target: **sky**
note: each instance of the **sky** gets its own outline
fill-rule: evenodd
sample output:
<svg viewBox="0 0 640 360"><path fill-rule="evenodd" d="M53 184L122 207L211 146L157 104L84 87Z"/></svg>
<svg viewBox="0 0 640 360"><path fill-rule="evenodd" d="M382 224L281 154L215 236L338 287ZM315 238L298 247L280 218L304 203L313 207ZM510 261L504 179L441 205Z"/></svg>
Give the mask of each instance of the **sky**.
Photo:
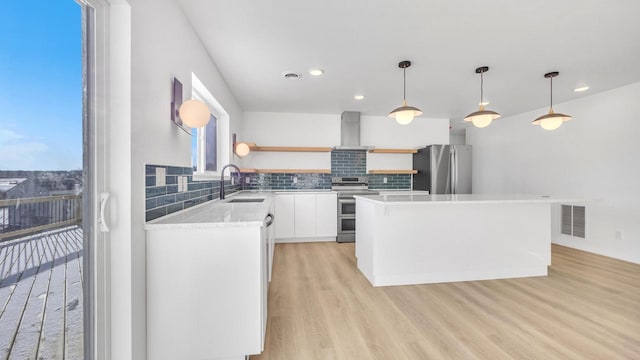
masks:
<svg viewBox="0 0 640 360"><path fill-rule="evenodd" d="M82 52L81 7L73 0L2 0L0 17L0 170L76 170L82 168Z"/></svg>

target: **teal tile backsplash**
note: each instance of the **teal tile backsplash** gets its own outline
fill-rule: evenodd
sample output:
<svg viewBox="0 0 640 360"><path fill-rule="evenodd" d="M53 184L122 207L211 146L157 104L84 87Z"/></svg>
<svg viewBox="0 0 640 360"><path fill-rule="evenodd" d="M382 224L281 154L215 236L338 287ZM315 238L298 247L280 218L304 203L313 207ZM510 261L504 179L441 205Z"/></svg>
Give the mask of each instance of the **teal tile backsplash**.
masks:
<svg viewBox="0 0 640 360"><path fill-rule="evenodd" d="M366 174L366 150L333 150L331 154L331 174L318 173L314 174L304 173L252 173L242 174L235 185L231 185L228 174L225 178L225 189L227 194L242 190L293 190L316 189L331 189L331 176L365 176L369 178L369 188L374 189L394 189L409 190L411 186L411 175L405 174ZM193 181L193 168L158 165L145 165L145 200L146 222L214 199L219 198L219 180L205 181ZM165 185L156 187L156 170L159 166L165 169ZM178 176L188 176L187 192L178 192Z"/></svg>
<svg viewBox="0 0 640 360"><path fill-rule="evenodd" d="M157 165L145 165L145 171L146 175L145 180L145 215L146 221L148 221L218 198L219 196L220 180L204 181L193 181L193 169L189 167L181 167ZM241 179L232 186L230 180L225 180L225 193L230 194L241 189L239 183L243 180ZM156 171L158 167L166 169L165 185L161 186L157 186ZM186 192L178 192L178 176L187 176L188 182ZM228 179L228 175L224 178Z"/></svg>

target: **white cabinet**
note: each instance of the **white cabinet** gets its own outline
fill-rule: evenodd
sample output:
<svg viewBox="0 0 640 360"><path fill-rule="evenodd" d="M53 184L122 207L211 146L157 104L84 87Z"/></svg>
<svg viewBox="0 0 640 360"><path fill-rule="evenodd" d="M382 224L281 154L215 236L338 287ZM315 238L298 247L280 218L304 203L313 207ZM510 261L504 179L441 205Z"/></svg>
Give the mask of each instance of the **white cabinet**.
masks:
<svg viewBox="0 0 640 360"><path fill-rule="evenodd" d="M244 359L244 355L261 353L264 344L267 316L267 298L269 265L268 228L264 226L167 227L147 230L146 242L147 268L147 358L157 360L172 359Z"/></svg>
<svg viewBox="0 0 640 360"><path fill-rule="evenodd" d="M295 212L294 219L295 237L312 237L316 236L316 194L295 194Z"/></svg>
<svg viewBox="0 0 640 360"><path fill-rule="evenodd" d="M295 195L293 194L277 194L275 197L275 238L292 238L295 236L294 227Z"/></svg>
<svg viewBox="0 0 640 360"><path fill-rule="evenodd" d="M266 234L266 238L268 250L268 282L271 282L272 276L273 260L274 256L275 244L275 233L274 214L275 212L272 206L271 212L268 216L265 230Z"/></svg>
<svg viewBox="0 0 640 360"><path fill-rule="evenodd" d="M260 248L260 263L262 268L260 272L261 278L260 284L261 296L260 300L261 310L261 346L261 351L264 350L264 344L266 337L268 302L268 286L269 288L271 265L269 260L270 254L270 249L268 230L266 226L261 227Z"/></svg>
<svg viewBox="0 0 640 360"><path fill-rule="evenodd" d="M275 231L278 242L290 242L323 241L331 240L337 236L337 193L280 193L276 194L276 211L275 216L276 222L276 229Z"/></svg>
<svg viewBox="0 0 640 360"><path fill-rule="evenodd" d="M323 237L337 237L337 193L328 193L326 194L316 194L316 235Z"/></svg>

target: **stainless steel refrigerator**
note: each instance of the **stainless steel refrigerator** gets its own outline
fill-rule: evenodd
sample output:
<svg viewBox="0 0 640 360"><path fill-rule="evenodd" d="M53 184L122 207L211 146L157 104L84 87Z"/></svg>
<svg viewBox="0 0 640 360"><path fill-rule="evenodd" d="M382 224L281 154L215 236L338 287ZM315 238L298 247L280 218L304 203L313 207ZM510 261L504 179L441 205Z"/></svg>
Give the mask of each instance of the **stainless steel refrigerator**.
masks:
<svg viewBox="0 0 640 360"><path fill-rule="evenodd" d="M472 147L469 145L431 145L419 150L413 156L413 169L418 171L413 180L413 190L426 190L433 194L472 194Z"/></svg>

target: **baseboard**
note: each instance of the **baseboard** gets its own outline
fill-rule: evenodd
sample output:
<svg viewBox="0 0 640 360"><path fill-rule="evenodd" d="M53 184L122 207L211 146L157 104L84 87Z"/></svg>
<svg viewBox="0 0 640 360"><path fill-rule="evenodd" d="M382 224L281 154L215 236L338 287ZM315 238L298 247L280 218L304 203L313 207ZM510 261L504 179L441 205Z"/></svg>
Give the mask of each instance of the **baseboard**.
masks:
<svg viewBox="0 0 640 360"><path fill-rule="evenodd" d="M398 275L373 275L373 281L369 280L374 287L383 286L413 285L418 284L428 284L467 281L489 280L528 277L547 276L547 266L540 266L532 268L514 268L491 270L478 270L457 272L435 273L402 274Z"/></svg>
<svg viewBox="0 0 640 360"><path fill-rule="evenodd" d="M318 242L334 242L336 241L336 237L312 237L310 238L277 238L275 239L275 243L297 243Z"/></svg>

